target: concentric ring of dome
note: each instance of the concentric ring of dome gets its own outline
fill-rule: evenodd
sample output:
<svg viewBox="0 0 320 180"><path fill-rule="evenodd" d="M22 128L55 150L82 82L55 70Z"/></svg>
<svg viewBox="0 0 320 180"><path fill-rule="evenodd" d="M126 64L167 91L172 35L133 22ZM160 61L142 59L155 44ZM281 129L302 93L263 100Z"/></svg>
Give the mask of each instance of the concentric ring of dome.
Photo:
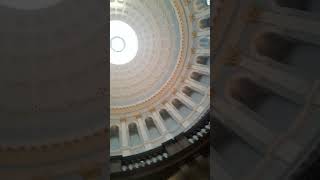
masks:
<svg viewBox="0 0 320 180"><path fill-rule="evenodd" d="M111 85L111 98L110 103L112 108L129 107L143 102L157 93L161 87L165 85L174 71L177 63L180 43L179 24L173 7L170 1L157 1L137 0L132 1L117 1L111 2L110 19L122 21L131 26L137 34L139 43L138 51L136 57L129 63L119 66L110 63Z"/></svg>

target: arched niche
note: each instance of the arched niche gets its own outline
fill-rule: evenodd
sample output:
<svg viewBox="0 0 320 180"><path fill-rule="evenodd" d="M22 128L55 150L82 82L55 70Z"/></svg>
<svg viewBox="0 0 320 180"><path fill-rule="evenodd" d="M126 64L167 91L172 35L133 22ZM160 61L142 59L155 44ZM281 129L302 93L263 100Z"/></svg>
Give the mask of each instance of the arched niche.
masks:
<svg viewBox="0 0 320 180"><path fill-rule="evenodd" d="M119 127L115 125L114 125L110 127L110 148L111 150L115 150L120 148L120 136Z"/></svg>
<svg viewBox="0 0 320 180"><path fill-rule="evenodd" d="M191 98L193 102L198 103L200 103L201 99L202 101L203 96L204 95L195 90L187 86L185 86L182 91L184 94Z"/></svg>
<svg viewBox="0 0 320 180"><path fill-rule="evenodd" d="M298 111L299 113L300 106L291 100L279 95L274 93L273 91L258 84L254 81L249 78L244 77L233 79L230 83L230 93L231 97L251 110L256 113L263 118L259 118L258 121L265 126L275 131L276 132L280 132L286 129L291 125L295 119Z"/></svg>
<svg viewBox="0 0 320 180"><path fill-rule="evenodd" d="M206 18L204 18L199 21L199 25L200 29L206 29L210 28L210 18L208 17Z"/></svg>
<svg viewBox="0 0 320 180"><path fill-rule="evenodd" d="M320 75L319 71L320 63L318 59L320 56L320 47L317 45L303 41L298 39L292 38L272 32L267 32L259 36L256 40L256 48L259 55L267 57L277 62L287 65L292 68L293 68L292 72L303 76L309 79L317 79Z"/></svg>
<svg viewBox="0 0 320 180"><path fill-rule="evenodd" d="M208 66L210 65L210 56L197 56L196 61L197 64Z"/></svg>
<svg viewBox="0 0 320 180"><path fill-rule="evenodd" d="M178 111L183 117L186 117L193 111L189 108L178 99L177 100L176 98L172 100L172 104Z"/></svg>
<svg viewBox="0 0 320 180"><path fill-rule="evenodd" d="M154 139L161 136L161 135L157 127L154 122L154 121L151 117L147 117L145 120L145 123L148 131L148 135L150 139Z"/></svg>
<svg viewBox="0 0 320 180"><path fill-rule="evenodd" d="M168 112L167 110L163 109L159 111L160 116L164 122L164 123L166 127L169 131L175 130L178 126L178 124Z"/></svg>
<svg viewBox="0 0 320 180"><path fill-rule="evenodd" d="M142 142L141 138L139 134L138 128L136 124L137 123L131 123L128 125L129 137L129 145L131 146L135 146L141 144Z"/></svg>
<svg viewBox="0 0 320 180"><path fill-rule="evenodd" d="M192 78L193 80L198 82L206 86L208 86L210 83L210 77L208 75L200 73L201 72L192 72L190 76L191 80Z"/></svg>
<svg viewBox="0 0 320 180"><path fill-rule="evenodd" d="M291 51L293 50L295 42L293 39L286 38L277 34L272 32L267 32L269 33L264 33L260 36L257 38L255 42L257 51L260 55L268 57L276 61L286 64L288 64L288 59L286 58Z"/></svg>

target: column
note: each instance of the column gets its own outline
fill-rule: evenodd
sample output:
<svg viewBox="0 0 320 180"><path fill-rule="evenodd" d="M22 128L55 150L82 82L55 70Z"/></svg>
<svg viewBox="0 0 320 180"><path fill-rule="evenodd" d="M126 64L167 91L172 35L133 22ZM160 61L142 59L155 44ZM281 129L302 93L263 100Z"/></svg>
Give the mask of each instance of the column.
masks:
<svg viewBox="0 0 320 180"><path fill-rule="evenodd" d="M199 18L206 17L209 13L210 15L210 8L207 8L206 10L198 12L194 14L195 18Z"/></svg>
<svg viewBox="0 0 320 180"><path fill-rule="evenodd" d="M149 138L148 137L147 130L144 122L143 121L141 117L140 117L136 120L138 120L138 124L143 140L144 141L146 141L144 142L148 141Z"/></svg>
<svg viewBox="0 0 320 180"><path fill-rule="evenodd" d="M176 94L179 99L180 100L191 109L193 109L196 105L191 99L184 94L180 92L177 92Z"/></svg>
<svg viewBox="0 0 320 180"><path fill-rule="evenodd" d="M167 110L174 119L181 125L183 121L183 118L175 108L174 106L169 103L166 103L165 106Z"/></svg>
<svg viewBox="0 0 320 180"><path fill-rule="evenodd" d="M168 140L173 138L173 136L169 133L168 133L167 129L162 120L158 112L156 112L156 111L152 113L152 116L156 124L158 124L158 126L160 129L162 135L165 135L165 138Z"/></svg>
<svg viewBox="0 0 320 180"><path fill-rule="evenodd" d="M266 146L272 143L274 139L275 134L267 128L262 125L260 120L258 120L259 116L253 116L250 112L244 111L227 102L223 99L219 98L215 98L215 108L217 109L216 116L223 120L224 124L233 130L237 134L247 142L253 146L257 151L265 153L266 149Z"/></svg>
<svg viewBox="0 0 320 180"><path fill-rule="evenodd" d="M195 32L197 33L197 36L209 36L210 35L210 31L208 30L204 31L199 31Z"/></svg>
<svg viewBox="0 0 320 180"><path fill-rule="evenodd" d="M195 49L195 54L210 54L210 48L208 49Z"/></svg>
<svg viewBox="0 0 320 180"><path fill-rule="evenodd" d="M204 86L203 86L200 84L193 81L195 80L190 80L189 78L185 80L185 84L186 83L192 87L196 90L198 90L198 91L206 93L208 88Z"/></svg>
<svg viewBox="0 0 320 180"><path fill-rule="evenodd" d="M161 132L161 134L165 134L167 131L167 129L164 124L160 117L161 116L157 113L159 112L154 111L153 113L152 111L152 117L155 122L158 126Z"/></svg>
<svg viewBox="0 0 320 180"><path fill-rule="evenodd" d="M198 65L192 65L191 68L197 72L202 73L200 74L204 74L210 76L210 68L206 67L208 66Z"/></svg>
<svg viewBox="0 0 320 180"><path fill-rule="evenodd" d="M146 125L142 118L140 118L142 117L138 118L138 125L143 139L145 148L146 148L146 150L152 149L152 146L149 142L148 144L149 137L147 133L148 129L147 130Z"/></svg>
<svg viewBox="0 0 320 180"><path fill-rule="evenodd" d="M121 137L122 147L128 147L128 143L127 128L126 121L125 119L121 119L120 121L121 125Z"/></svg>

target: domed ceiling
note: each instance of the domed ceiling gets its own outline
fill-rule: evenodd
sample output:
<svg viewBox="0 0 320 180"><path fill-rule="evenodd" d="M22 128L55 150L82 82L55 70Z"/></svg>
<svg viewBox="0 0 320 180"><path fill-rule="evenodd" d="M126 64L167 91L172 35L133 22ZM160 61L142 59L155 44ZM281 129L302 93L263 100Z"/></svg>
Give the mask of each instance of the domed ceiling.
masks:
<svg viewBox="0 0 320 180"><path fill-rule="evenodd" d="M111 115L110 120L111 133L110 146L112 155L122 155L126 156L143 152L159 146L164 142L173 138L180 133L190 128L206 111L209 107L210 62L209 58L210 54L209 50L210 30L209 25L210 9L207 1L201 0L193 1L171 0L112 0L110 4L110 96Z"/></svg>
<svg viewBox="0 0 320 180"><path fill-rule="evenodd" d="M112 22L116 20L126 23L136 32L138 41L137 53L131 61L125 64L110 64L111 84L111 92L110 105L114 109L133 106L144 102L151 98L158 93L160 89L164 87L172 75L176 68L179 54L181 40L178 20L173 7L171 1L137 0L129 1L115 1L111 3L111 26L111 39L117 36L122 36L127 45L124 50L135 48L130 46L130 41L129 37L124 37L129 33L125 31L121 31L125 28L113 28ZM111 61L116 58L116 54L121 54L121 52L115 53L113 57L113 50L111 47ZM125 55L121 58L126 58Z"/></svg>

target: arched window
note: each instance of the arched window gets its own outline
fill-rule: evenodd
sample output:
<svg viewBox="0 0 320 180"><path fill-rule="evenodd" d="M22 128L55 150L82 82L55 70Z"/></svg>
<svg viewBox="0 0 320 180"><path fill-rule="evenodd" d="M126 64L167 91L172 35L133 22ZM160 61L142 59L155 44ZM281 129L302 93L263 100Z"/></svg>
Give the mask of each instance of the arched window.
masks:
<svg viewBox="0 0 320 180"><path fill-rule="evenodd" d="M298 74L308 79L317 79L320 75L319 69L320 61L315 57L320 57L320 47L316 44L305 42L302 40L289 37L272 32L268 32L263 34L256 39L256 47L258 54L269 58L274 61L284 64L292 68L290 73Z"/></svg>
<svg viewBox="0 0 320 180"><path fill-rule="evenodd" d="M261 86L255 82L248 78L241 78L232 81L230 90L232 98L233 98L245 106L258 114L264 118L259 118L258 121L265 126L275 131L281 132L287 128L294 120L300 108L297 104L283 97L276 94L271 90Z"/></svg>
<svg viewBox="0 0 320 180"><path fill-rule="evenodd" d="M177 109L182 116L185 117L189 115L191 111L191 109L190 109L184 104L179 100L178 99L174 99L172 102L173 106Z"/></svg>
<svg viewBox="0 0 320 180"><path fill-rule="evenodd" d="M177 123L167 111L168 110L162 109L159 113L161 117L164 122L165 125L169 131L171 130L175 130L178 126L178 124Z"/></svg>
<svg viewBox="0 0 320 180"><path fill-rule="evenodd" d="M208 56L198 56L196 60L197 65L198 64L205 65L210 65L210 57Z"/></svg>
<svg viewBox="0 0 320 180"><path fill-rule="evenodd" d="M272 32L273 33L265 33L257 38L255 42L256 44L256 48L259 54L265 56L266 56L272 59L280 62L286 64L288 63L287 55L293 50L295 42L291 39L283 37L277 34Z"/></svg>
<svg viewBox="0 0 320 180"><path fill-rule="evenodd" d="M147 117L149 118L146 118L145 122L147 127L149 138L152 139L156 138L160 136L160 133L157 128L152 118L151 117Z"/></svg>
<svg viewBox="0 0 320 180"><path fill-rule="evenodd" d="M192 79L204 85L209 85L210 83L210 77L207 75L197 72L192 72L191 76L189 77Z"/></svg>
<svg viewBox="0 0 320 180"><path fill-rule="evenodd" d="M138 130L137 125L134 123L130 123L128 127L129 131L129 144L130 146L134 146L138 145L142 143Z"/></svg>
<svg viewBox="0 0 320 180"><path fill-rule="evenodd" d="M210 18L204 18L206 19L201 19L199 23L200 28L203 29L210 28Z"/></svg>
<svg viewBox="0 0 320 180"><path fill-rule="evenodd" d="M195 101L193 102L198 103L202 100L203 96L202 94L194 90L187 86L182 90L183 93L192 99L192 101Z"/></svg>
<svg viewBox="0 0 320 180"><path fill-rule="evenodd" d="M111 125L110 132L110 149L115 150L120 148L120 140L119 131L119 127L115 125L113 125L112 127Z"/></svg>

